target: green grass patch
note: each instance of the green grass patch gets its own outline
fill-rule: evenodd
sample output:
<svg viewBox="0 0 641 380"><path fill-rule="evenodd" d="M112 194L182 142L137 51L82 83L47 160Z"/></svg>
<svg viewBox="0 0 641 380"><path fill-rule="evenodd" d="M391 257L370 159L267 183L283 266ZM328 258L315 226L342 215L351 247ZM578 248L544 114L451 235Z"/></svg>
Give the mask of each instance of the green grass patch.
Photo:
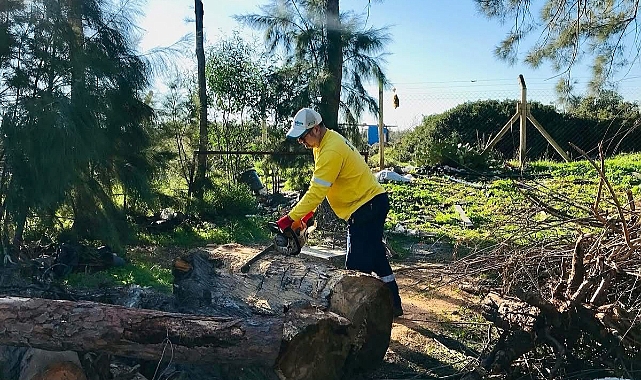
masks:
<svg viewBox="0 0 641 380"><path fill-rule="evenodd" d="M421 177L411 183L383 184L390 194L391 202L387 228L392 229L401 224L406 230L414 230L440 236L447 242L471 246L488 245L512 235L522 229L524 220L530 223L546 223L550 218L550 214L541 211L518 189L517 182L532 186L537 190L527 189L530 193L540 197L540 201L572 216L581 217L591 216L590 208L597 197L600 179L596 169L586 160L567 163L544 161L533 162L527 167L526 174L535 174L521 178L497 178L480 183L481 187L465 185L439 176ZM641 154L623 154L605 160L605 176L612 186L620 203L627 204L626 191L631 190L637 197L641 192ZM544 239L576 232L572 223L541 232L528 238ZM453 204L460 204L474 224L474 228L464 228ZM604 214L615 212L611 202L602 201L599 205ZM611 196L604 187L604 197Z"/></svg>
<svg viewBox="0 0 641 380"><path fill-rule="evenodd" d="M131 285L135 284L144 287L150 287L163 292L168 293L172 293L172 287L173 277L169 268L162 268L156 264L138 260L134 260L122 267L114 267L103 271L92 273L73 273L65 280L65 284L73 287L94 288L98 288Z"/></svg>
<svg viewBox="0 0 641 380"><path fill-rule="evenodd" d="M267 219L260 217L242 217L240 218L222 220L216 223L210 222L201 222L194 226L186 223L169 232L157 233L142 232L138 234L138 244L163 246L194 247L210 244L223 244L235 242L240 243L250 243L267 240L271 237L267 229Z"/></svg>

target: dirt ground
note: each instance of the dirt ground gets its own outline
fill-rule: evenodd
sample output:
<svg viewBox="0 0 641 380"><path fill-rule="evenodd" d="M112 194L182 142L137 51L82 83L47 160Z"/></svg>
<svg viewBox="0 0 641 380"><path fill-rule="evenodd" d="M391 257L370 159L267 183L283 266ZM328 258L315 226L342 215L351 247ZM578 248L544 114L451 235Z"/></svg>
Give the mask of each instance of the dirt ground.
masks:
<svg viewBox="0 0 641 380"><path fill-rule="evenodd" d="M478 313L479 298L459 290L457 282L444 275L444 261L449 260L447 250L435 253L417 254L393 264L403 303L404 315L394 321L390 345L382 365L373 372L363 376L358 379L425 379L442 378L464 372L476 363L492 333L490 326Z"/></svg>

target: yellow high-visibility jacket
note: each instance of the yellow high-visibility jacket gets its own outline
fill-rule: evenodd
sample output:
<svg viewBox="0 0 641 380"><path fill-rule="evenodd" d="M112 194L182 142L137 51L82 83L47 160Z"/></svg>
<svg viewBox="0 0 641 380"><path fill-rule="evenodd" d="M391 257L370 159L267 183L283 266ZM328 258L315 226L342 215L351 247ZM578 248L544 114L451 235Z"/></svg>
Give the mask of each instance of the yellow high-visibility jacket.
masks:
<svg viewBox="0 0 641 380"><path fill-rule="evenodd" d="M320 143L319 147L313 148L315 166L309 189L303 197L288 214L294 221L299 220L310 211L315 210L325 197L338 217L346 220L361 206L377 195L385 192L384 188L379 184L362 156L348 140L333 130L327 130Z"/></svg>

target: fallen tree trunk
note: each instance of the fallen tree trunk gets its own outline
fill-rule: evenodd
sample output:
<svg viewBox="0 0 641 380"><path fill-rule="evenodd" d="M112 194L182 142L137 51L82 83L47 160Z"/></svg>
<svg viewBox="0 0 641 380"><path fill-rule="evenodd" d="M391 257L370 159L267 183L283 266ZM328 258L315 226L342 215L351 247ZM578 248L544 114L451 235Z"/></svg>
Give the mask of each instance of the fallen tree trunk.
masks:
<svg viewBox="0 0 641 380"><path fill-rule="evenodd" d="M243 373L262 373L266 377L293 380L340 379L352 373L374 368L379 365L389 345L392 320L391 303L388 288L375 277L335 268L331 264L302 258L270 255L256 263L246 275L240 272L240 265L257 250L235 245L229 245L216 248L193 251L174 261L174 297L159 303L166 312L115 306L87 301L77 302L18 297L0 298L0 317L6 323L0 330L0 344L30 346L52 351L72 350L138 358L144 369L150 366L154 369L161 363L172 371L189 375L201 373L226 373L225 378L244 379ZM138 292L127 291L133 299L128 300L119 294L96 295L98 300L130 306L143 305L152 298ZM90 299L90 294L73 298ZM145 374L151 377L154 371Z"/></svg>
<svg viewBox="0 0 641 380"><path fill-rule="evenodd" d="M113 355L152 360L158 360L165 352L178 362L206 363L224 363L249 365L272 366L278 355L282 338L283 317L277 316L257 316L243 319L239 318L200 316L129 308L92 302L79 302L17 297L0 297L0 318L3 322L0 332L0 344L6 345L32 347L53 351L92 351L109 353Z"/></svg>
<svg viewBox="0 0 641 380"><path fill-rule="evenodd" d="M262 313L276 315L284 315L292 320L294 325L301 322L300 313L311 309L324 316L312 324L305 318L304 328L294 328L297 332L292 338L295 344L285 338L278 361L277 369L286 379L337 379L344 375L374 368L381 363L390 341L392 320L392 309L389 291L379 279L357 272L338 269L328 262L297 256L285 256L274 253L268 254L252 265L248 273L241 273L240 269L245 261L259 250L237 245L226 245L211 249L192 252L174 261L174 293L180 305L225 313ZM337 315L348 321L346 325L334 322Z"/></svg>

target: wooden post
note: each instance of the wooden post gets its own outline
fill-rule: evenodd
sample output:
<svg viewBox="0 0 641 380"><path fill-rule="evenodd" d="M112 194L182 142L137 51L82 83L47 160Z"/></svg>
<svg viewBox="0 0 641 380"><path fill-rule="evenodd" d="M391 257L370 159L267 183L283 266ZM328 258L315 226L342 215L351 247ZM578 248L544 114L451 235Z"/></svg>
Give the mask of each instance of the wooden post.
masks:
<svg viewBox="0 0 641 380"><path fill-rule="evenodd" d="M382 73L379 72L379 118L378 122L379 152L379 169L382 170L384 169L384 137L383 130L384 126L383 115L383 84Z"/></svg>
<svg viewBox="0 0 641 380"><path fill-rule="evenodd" d="M513 115L510 119L499 132L488 144L483 151L482 154L484 154L495 146L498 142L512 126L517 119L519 118L518 103L517 104L517 113Z"/></svg>
<svg viewBox="0 0 641 380"><path fill-rule="evenodd" d="M529 119L534 126L562 157L567 162L571 161L568 155L545 130L541 124L534 118L530 112L530 108L527 102L527 90L523 75L519 75L519 80L521 87L521 101L517 103L517 111L509 120L492 140L488 144L482 152L484 154L495 146L505 133L510 129L517 119L520 119L520 135L519 158L520 167L523 168L526 160L526 130L527 120Z"/></svg>
<svg viewBox="0 0 641 380"><path fill-rule="evenodd" d="M521 101L519 104L518 109L520 116L520 138L519 155L519 159L520 167L523 168L525 164L526 156L526 137L527 115L528 111L527 102L527 90L523 75L519 75L519 80L521 88Z"/></svg>

